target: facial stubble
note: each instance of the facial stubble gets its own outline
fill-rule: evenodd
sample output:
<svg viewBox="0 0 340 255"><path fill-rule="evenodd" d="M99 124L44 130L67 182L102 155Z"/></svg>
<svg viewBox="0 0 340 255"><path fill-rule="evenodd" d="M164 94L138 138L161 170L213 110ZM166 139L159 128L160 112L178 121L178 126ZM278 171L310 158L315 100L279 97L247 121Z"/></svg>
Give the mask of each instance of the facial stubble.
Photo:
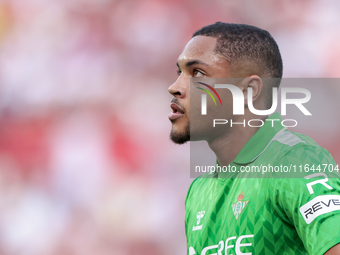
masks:
<svg viewBox="0 0 340 255"><path fill-rule="evenodd" d="M170 138L174 143L179 144L183 144L189 141L190 141L190 123L188 120L187 123L183 131L181 132L175 132L174 129L172 129L170 134Z"/></svg>

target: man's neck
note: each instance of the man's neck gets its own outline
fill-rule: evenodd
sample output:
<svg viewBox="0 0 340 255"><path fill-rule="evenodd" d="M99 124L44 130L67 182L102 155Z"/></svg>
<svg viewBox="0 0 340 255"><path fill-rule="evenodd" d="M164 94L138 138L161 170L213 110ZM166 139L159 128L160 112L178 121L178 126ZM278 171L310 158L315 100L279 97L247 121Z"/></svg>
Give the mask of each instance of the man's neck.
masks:
<svg viewBox="0 0 340 255"><path fill-rule="evenodd" d="M235 126L230 129L228 133L215 139L208 142L209 146L216 156L218 162L220 166L227 166L233 161L244 146L259 129L259 127L241 126Z"/></svg>

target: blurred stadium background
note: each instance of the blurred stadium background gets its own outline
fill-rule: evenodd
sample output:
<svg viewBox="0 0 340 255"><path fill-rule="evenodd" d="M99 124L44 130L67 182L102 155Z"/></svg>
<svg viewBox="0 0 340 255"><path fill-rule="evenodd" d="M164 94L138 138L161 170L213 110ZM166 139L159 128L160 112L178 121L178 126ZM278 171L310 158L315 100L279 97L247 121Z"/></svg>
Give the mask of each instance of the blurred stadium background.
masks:
<svg viewBox="0 0 340 255"><path fill-rule="evenodd" d="M194 31L205 25L219 21L251 24L269 30L280 46L284 62L284 77L340 77L340 15L340 2L336 0L278 0L274 1L184 0L29 0L0 0L0 255L116 255L185 254L184 209L185 196L191 180L189 176L189 146L176 146L169 141L170 123L167 118L171 98L166 89L176 78L176 59ZM328 128L320 124L303 130L339 158L339 133L337 128ZM325 104L338 116L335 101L339 101L340 88L335 86L329 93L324 94ZM335 100L327 100L329 94ZM330 139L323 139L325 133Z"/></svg>

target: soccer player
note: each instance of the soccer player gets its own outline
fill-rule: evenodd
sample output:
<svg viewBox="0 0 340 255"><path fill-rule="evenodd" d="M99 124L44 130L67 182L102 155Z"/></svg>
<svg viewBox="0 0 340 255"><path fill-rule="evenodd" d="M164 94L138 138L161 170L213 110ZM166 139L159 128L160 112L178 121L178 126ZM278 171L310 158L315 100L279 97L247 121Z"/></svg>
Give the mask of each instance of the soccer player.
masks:
<svg viewBox="0 0 340 255"><path fill-rule="evenodd" d="M218 165L237 167L268 165L274 167L292 165L298 166L307 164L314 167L331 165L336 168L334 160L327 150L323 149L307 136L291 132L281 124L281 115L275 112L271 117L255 115L250 111L248 97L251 96L251 102L257 110L266 110L271 104L271 89L279 86L279 82L265 83L265 79L275 78L280 81L282 74L282 59L276 42L268 32L259 28L243 24L234 24L218 22L196 31L177 60L178 78L168 89L173 97L170 107L174 111L168 115L172 125L170 137L174 143L182 144L188 141L206 140L209 146L216 156ZM190 186L185 203L185 220L188 255L267 254L340 254L340 197L340 183L338 178L328 178L327 172L309 172L302 178L239 178L223 173L218 173L195 179ZM213 127L212 122L199 120L194 125L190 115L201 111L200 107L190 107L190 99L201 98L202 90L190 90L190 78L236 78L241 78L235 83L244 96L244 115L233 115L233 102L230 91L226 89L218 91L223 103L223 108L209 107L211 115L217 114L215 109L223 109L225 118L235 123L255 119L263 119L264 125L260 127L252 127L248 125L217 125ZM206 83L195 83L203 89ZM248 88L252 88L252 93L248 96Z"/></svg>

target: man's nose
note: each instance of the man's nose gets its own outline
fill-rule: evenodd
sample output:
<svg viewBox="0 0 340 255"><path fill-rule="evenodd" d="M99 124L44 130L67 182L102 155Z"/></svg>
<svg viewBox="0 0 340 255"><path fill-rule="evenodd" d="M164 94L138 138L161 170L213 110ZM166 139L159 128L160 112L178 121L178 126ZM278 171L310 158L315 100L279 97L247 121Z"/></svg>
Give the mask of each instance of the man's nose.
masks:
<svg viewBox="0 0 340 255"><path fill-rule="evenodd" d="M170 85L168 89L169 93L175 97L178 96L176 97L184 98L186 96L187 92L186 90L187 86L185 86L184 81L181 77L177 77L179 78L171 85Z"/></svg>

